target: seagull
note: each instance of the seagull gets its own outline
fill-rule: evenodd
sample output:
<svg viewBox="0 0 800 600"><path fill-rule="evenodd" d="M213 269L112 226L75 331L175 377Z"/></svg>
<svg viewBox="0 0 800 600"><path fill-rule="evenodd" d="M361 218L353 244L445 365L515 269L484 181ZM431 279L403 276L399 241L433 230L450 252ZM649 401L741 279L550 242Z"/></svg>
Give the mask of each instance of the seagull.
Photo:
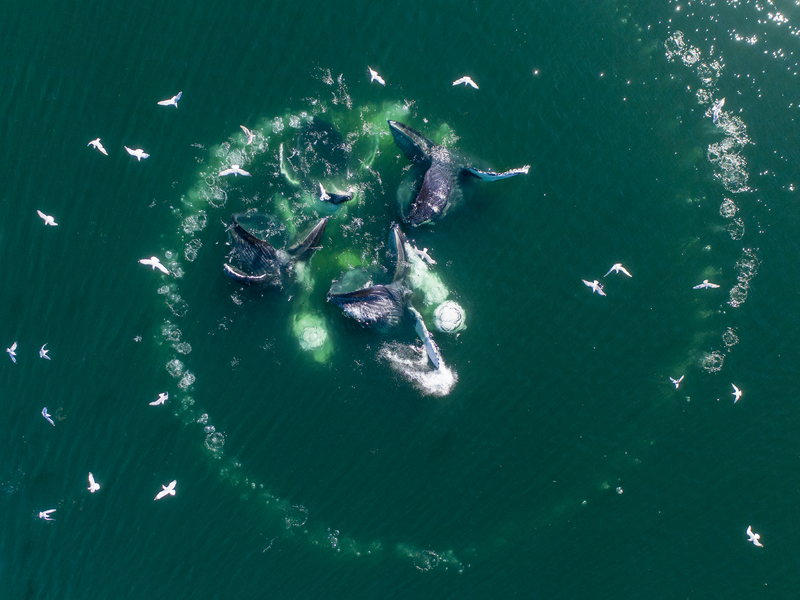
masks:
<svg viewBox="0 0 800 600"><path fill-rule="evenodd" d="M46 353L50 351L46 349L45 350L46 342L41 348L39 352L39 356L44 359L51 360L51 358Z"/></svg>
<svg viewBox="0 0 800 600"><path fill-rule="evenodd" d="M702 283L692 287L694 288L693 289L716 288L721 287L717 284L711 283L706 279Z"/></svg>
<svg viewBox="0 0 800 600"><path fill-rule="evenodd" d="M150 155L146 153L141 149L132 149L124 145L125 150L131 155L136 157L140 163L142 159L150 157Z"/></svg>
<svg viewBox="0 0 800 600"><path fill-rule="evenodd" d="M91 146L97 149L98 151L107 156L108 154L106 150L103 146L99 137L94 140L90 141L87 145L87 146Z"/></svg>
<svg viewBox="0 0 800 600"><path fill-rule="evenodd" d="M746 533L748 536L748 541L752 542L755 546L759 547L763 547L763 544L759 542L760 534L753 532L751 526L748 526Z"/></svg>
<svg viewBox="0 0 800 600"><path fill-rule="evenodd" d="M430 256L428 252L428 248L424 248L420 250L415 247L414 246L414 250L417 255L426 262L431 265L437 264L435 260Z"/></svg>
<svg viewBox="0 0 800 600"><path fill-rule="evenodd" d="M41 414L51 425L55 426L55 424L48 412L46 407L44 407Z"/></svg>
<svg viewBox="0 0 800 600"><path fill-rule="evenodd" d="M43 511L38 513L38 517L41 519L48 521L52 521L53 519L49 516L57 510L55 509L48 509L50 510Z"/></svg>
<svg viewBox="0 0 800 600"><path fill-rule="evenodd" d="M240 125L240 127L243 131L246 137L246 144L250 144L254 139L255 138L255 134L253 134L251 130L250 130L246 127L242 125Z"/></svg>
<svg viewBox="0 0 800 600"><path fill-rule="evenodd" d="M145 265L151 266L153 270L158 269L164 273L169 274L170 272L160 261L157 257L154 256L148 259L140 259L138 262Z"/></svg>
<svg viewBox="0 0 800 600"><path fill-rule="evenodd" d="M731 384L734 390L733 394L734 396L734 404L741 398L742 394L742 392L733 384Z"/></svg>
<svg viewBox="0 0 800 600"><path fill-rule="evenodd" d="M219 176L224 176L232 174L236 176L240 175L245 176L250 176L250 173L244 170L237 164L234 164L229 168L219 172Z"/></svg>
<svg viewBox="0 0 800 600"><path fill-rule="evenodd" d="M682 380L684 379L685 375L682 375L680 378L676 379L670 377L670 381L674 384L677 390Z"/></svg>
<svg viewBox="0 0 800 600"><path fill-rule="evenodd" d="M385 86L385 80L374 70L368 66L368 69L371 77L370 82L375 81L376 81L380 84Z"/></svg>
<svg viewBox="0 0 800 600"><path fill-rule="evenodd" d="M586 280L582 280L584 284L592 289L592 291L597 293L602 296L606 296L606 294L603 290L603 286L596 280L590 282Z"/></svg>
<svg viewBox="0 0 800 600"><path fill-rule="evenodd" d="M91 472L90 472L88 476L89 486L87 489L92 493L96 492L100 489L100 485L96 482Z"/></svg>
<svg viewBox="0 0 800 600"><path fill-rule="evenodd" d="M168 392L162 392L164 393L159 393L158 399L154 401L149 403L149 405L153 406L160 405L164 404L168 398Z"/></svg>
<svg viewBox="0 0 800 600"><path fill-rule="evenodd" d="M632 275L623 267L621 263L615 263L611 268L606 274L604 277L606 277L612 272L620 273L621 272L628 276L628 277L632 277Z"/></svg>
<svg viewBox="0 0 800 600"><path fill-rule="evenodd" d="M158 105L167 106L173 106L178 107L178 102L181 98L183 92L180 92L174 96L170 99L157 102Z"/></svg>
<svg viewBox="0 0 800 600"><path fill-rule="evenodd" d="M469 77L465 76L453 82L453 86L460 85L458 84L463 84L471 86L475 89L479 89L478 85Z"/></svg>
<svg viewBox="0 0 800 600"><path fill-rule="evenodd" d="M54 221L54 217L45 214L39 210L37 208L37 213L44 221L45 225L55 226L59 225Z"/></svg>
<svg viewBox="0 0 800 600"><path fill-rule="evenodd" d="M17 343L16 341L10 346L12 347L7 348L6 351L9 355L12 360L12 362L16 363L16 353Z"/></svg>
<svg viewBox="0 0 800 600"><path fill-rule="evenodd" d="M721 113L721 108L723 107L725 102L725 98L723 98L713 105L712 110L712 119L713 123L716 123Z"/></svg>
<svg viewBox="0 0 800 600"><path fill-rule="evenodd" d="M176 493L175 489L176 481L175 479L167 485L162 485L162 489L156 496L154 500L158 500L168 495L174 496Z"/></svg>

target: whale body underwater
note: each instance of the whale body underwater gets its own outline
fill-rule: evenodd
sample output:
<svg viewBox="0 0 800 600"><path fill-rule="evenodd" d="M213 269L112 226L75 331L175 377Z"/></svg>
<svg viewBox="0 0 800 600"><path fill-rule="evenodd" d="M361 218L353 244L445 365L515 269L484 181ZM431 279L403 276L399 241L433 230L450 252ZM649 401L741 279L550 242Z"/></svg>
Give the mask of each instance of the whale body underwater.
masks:
<svg viewBox="0 0 800 600"><path fill-rule="evenodd" d="M491 171L480 170L470 165L455 152L434 142L419 132L404 124L390 119L388 123L395 143L404 153L408 159L424 170L424 177L419 191L404 218L405 222L414 227L434 222L442 218L453 203L455 196L460 192L459 187L461 180L472 176L483 181L494 181L528 173L530 169L529 165L499 173Z"/></svg>

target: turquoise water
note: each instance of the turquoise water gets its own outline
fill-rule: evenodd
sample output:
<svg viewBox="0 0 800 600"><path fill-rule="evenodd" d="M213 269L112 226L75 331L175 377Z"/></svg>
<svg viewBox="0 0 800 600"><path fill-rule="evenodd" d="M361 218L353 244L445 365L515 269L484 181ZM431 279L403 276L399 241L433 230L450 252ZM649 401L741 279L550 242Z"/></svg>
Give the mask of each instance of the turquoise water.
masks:
<svg viewBox="0 0 800 600"><path fill-rule="evenodd" d="M0 216L2 348L18 340L17 363L0 359L5 449L0 456L0 501L5 519L0 544L0 584L10 598L306 598L511 597L556 598L794 597L798 559L796 367L796 218L797 8L793 3L711 2L632 4L437 2L422 6L299 2L226 6L203 2L184 9L147 1L127 4L30 3L8 10L2 26L0 96L6 142L0 150L6 173ZM433 330L430 298L420 288L414 298L441 350L447 370L433 373L409 324L386 334L361 328L325 299L331 282L362 268L378 283L392 279L386 239L411 171L388 131L387 118L404 122L484 168L503 170L531 164L530 174L494 183L467 182L462 203L435 226L404 231L438 263L427 273L466 309L467 328L456 337ZM230 215L252 209L274 216L271 240L280 247L319 216L331 215L325 239L307 268L279 289L243 288L223 274ZM313 115L333 125L351 150L347 163L332 165L319 147L295 154L302 125ZM309 193L321 172L331 181L358 189L356 200L328 213ZM310 317L328 336L323 352L304 350L292 323ZM229 164L242 164L253 177L220 179L215 173ZM155 254L173 271L169 277L136 262ZM177 495L152 502L157 491L177 479ZM595 295L580 280L603 280L607 297ZM151 157L138 163L122 147L143 148ZM155 104L183 90L178 109ZM763 549L747 543L747 526L760 533ZM44 227L35 210L54 215L59 227ZM385 77L386 87L369 81L368 65ZM620 261L634 277L604 273ZM85 146L99 135L110 156ZM95 495L86 490L90 470L102 487ZM450 85L468 74L481 89ZM165 406L148 406L164 390L170 393ZM54 508L54 522L37 519L39 511ZM240 124L257 133L246 146ZM694 290L706 278L720 288ZM731 383L744 392L734 406ZM725 97L715 124L711 108ZM37 358L46 342L52 361ZM39 416L46 405L56 427Z"/></svg>

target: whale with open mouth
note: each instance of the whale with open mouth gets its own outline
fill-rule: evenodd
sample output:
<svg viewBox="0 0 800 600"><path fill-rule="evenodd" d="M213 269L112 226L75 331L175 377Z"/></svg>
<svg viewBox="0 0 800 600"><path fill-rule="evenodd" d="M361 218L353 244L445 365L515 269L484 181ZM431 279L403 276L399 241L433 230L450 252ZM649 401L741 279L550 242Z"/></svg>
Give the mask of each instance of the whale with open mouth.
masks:
<svg viewBox="0 0 800 600"><path fill-rule="evenodd" d="M472 176L484 181L494 181L528 173L529 165L499 173L491 171L480 170L470 165L456 153L442 145L438 145L419 132L398 121L388 120L389 126L395 143L412 162L424 170L424 177L420 188L404 217L404 221L413 226L434 222L442 218L460 195L460 181Z"/></svg>

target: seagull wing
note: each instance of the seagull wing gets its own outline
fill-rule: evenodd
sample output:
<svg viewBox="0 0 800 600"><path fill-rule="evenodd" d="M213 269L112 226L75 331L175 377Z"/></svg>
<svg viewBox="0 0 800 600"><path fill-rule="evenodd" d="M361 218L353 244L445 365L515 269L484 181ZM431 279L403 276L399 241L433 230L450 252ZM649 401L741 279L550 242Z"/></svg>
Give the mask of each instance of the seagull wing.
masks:
<svg viewBox="0 0 800 600"><path fill-rule="evenodd" d="M230 168L223 170L219 172L218 176L220 176L220 177L229 175L235 173L234 169Z"/></svg>
<svg viewBox="0 0 800 600"><path fill-rule="evenodd" d="M453 86L455 86L461 84L466 84L467 82L467 77L462 77L453 82Z"/></svg>
<svg viewBox="0 0 800 600"><path fill-rule="evenodd" d="M633 277L632 276L624 267L620 266L620 271L629 277Z"/></svg>
<svg viewBox="0 0 800 600"><path fill-rule="evenodd" d="M15 352L17 347L17 342L15 341L11 346L9 349L11 352Z"/></svg>

